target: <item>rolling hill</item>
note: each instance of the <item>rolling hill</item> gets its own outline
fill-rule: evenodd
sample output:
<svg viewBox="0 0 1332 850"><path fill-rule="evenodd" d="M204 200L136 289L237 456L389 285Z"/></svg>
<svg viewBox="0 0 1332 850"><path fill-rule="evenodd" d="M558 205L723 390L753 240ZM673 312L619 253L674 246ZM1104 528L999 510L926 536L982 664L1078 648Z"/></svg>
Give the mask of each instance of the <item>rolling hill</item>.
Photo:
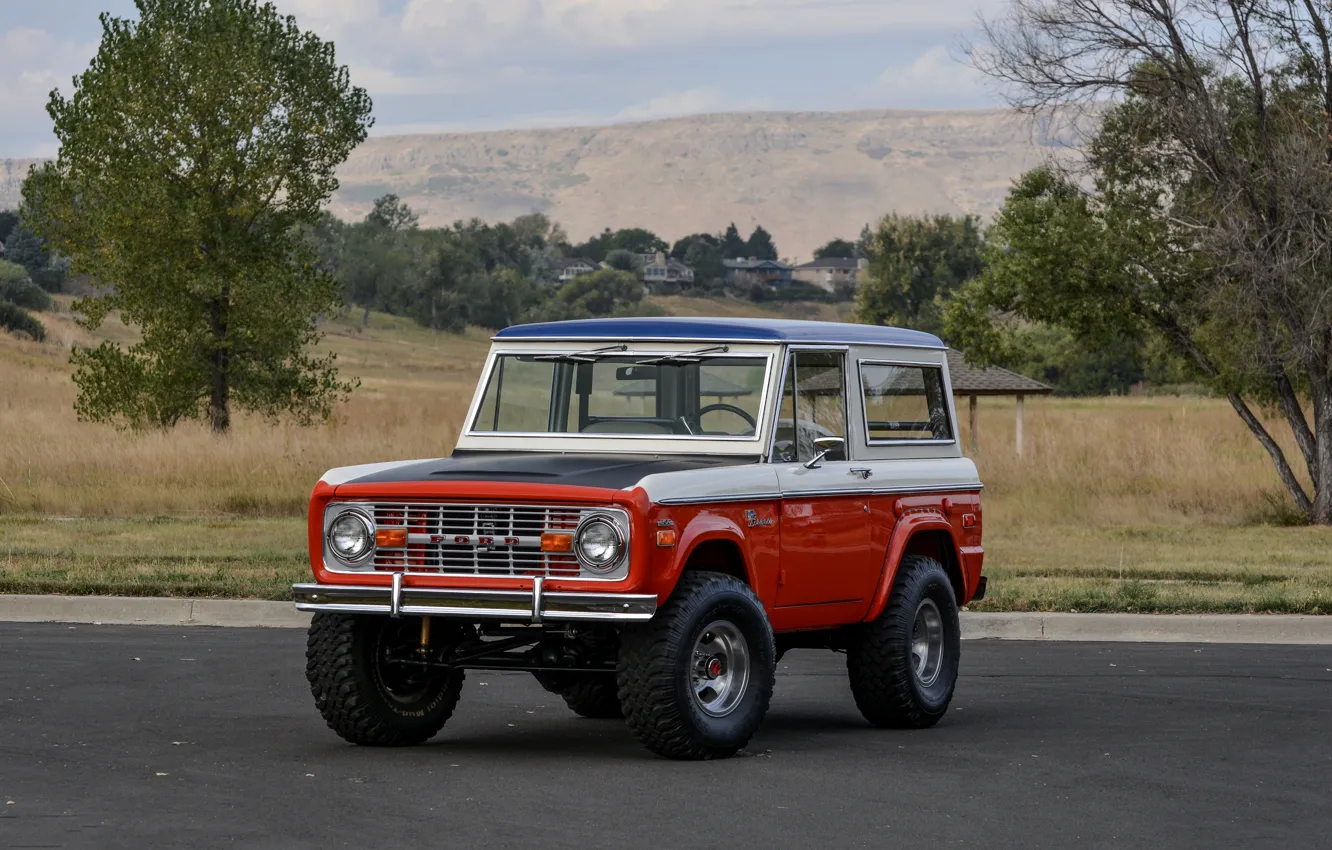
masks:
<svg viewBox="0 0 1332 850"><path fill-rule="evenodd" d="M783 256L806 259L815 247L833 237L854 237L863 225L890 211L990 214L998 207L1013 177L1068 145L1006 110L723 113L608 126L376 137L361 145L339 171L342 183L331 209L345 219L363 216L374 198L391 191L404 198L429 226L476 216L493 222L540 210L561 223L573 239L583 239L607 227L645 226L670 239L695 231L719 231L733 220L745 234L757 223L772 231ZM0 208L16 202L18 185L31 160L0 160Z"/></svg>

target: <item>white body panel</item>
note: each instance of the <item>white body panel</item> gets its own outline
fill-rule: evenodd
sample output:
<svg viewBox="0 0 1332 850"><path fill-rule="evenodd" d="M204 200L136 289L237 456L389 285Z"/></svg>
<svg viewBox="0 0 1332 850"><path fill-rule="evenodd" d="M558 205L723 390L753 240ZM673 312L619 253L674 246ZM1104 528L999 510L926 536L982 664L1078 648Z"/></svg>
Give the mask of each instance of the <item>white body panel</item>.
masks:
<svg viewBox="0 0 1332 850"><path fill-rule="evenodd" d="M669 504L778 499L784 494L801 495L874 494L976 490L982 488L975 465L969 458L908 459L891 461L842 461L826 463L814 470L797 463L770 464L766 463L701 470L691 470L650 475L640 480L636 486L643 487L652 503ZM872 475L866 479L850 472L851 468L871 467Z"/></svg>

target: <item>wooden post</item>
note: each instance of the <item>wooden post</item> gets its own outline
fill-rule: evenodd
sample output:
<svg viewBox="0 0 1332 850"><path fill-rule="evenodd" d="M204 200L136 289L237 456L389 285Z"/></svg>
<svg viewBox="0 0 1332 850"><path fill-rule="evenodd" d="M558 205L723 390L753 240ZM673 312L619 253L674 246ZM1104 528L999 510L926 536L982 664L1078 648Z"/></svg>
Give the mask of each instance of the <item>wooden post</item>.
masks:
<svg viewBox="0 0 1332 850"><path fill-rule="evenodd" d="M971 448L973 455L978 453L978 396L974 394L969 396L969 431Z"/></svg>
<svg viewBox="0 0 1332 850"><path fill-rule="evenodd" d="M1024 397L1021 393L1016 396L1016 452L1019 458L1022 457L1024 448Z"/></svg>

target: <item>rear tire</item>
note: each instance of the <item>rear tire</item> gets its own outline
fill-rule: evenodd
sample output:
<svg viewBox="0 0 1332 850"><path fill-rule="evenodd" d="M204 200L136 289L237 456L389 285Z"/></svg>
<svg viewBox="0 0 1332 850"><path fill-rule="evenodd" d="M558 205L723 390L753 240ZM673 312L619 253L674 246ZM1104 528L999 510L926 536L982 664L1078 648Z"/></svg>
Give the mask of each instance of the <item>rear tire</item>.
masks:
<svg viewBox="0 0 1332 850"><path fill-rule="evenodd" d="M730 757L747 744L766 714L774 685L775 649L771 628L760 602L749 587L730 575L702 571L685 573L668 601L652 620L624 631L617 669L620 702L630 729L647 749L667 758L697 760Z"/></svg>
<svg viewBox="0 0 1332 850"><path fill-rule="evenodd" d="M558 692L570 709L580 716L593 719L618 719L624 716L618 694L618 687L615 674L611 673L599 674L580 674L573 676L571 682Z"/></svg>
<svg viewBox="0 0 1332 850"><path fill-rule="evenodd" d="M934 559L910 554L902 559L886 606L877 620L856 626L847 649L847 664L852 692L859 710L870 723L883 728L928 728L943 718L953 695L960 663L960 623L954 590L944 567Z"/></svg>
<svg viewBox="0 0 1332 850"><path fill-rule="evenodd" d="M623 717L618 695L618 689L615 673L584 673L580 672L564 673L539 672L532 674L546 691L561 696L571 710L580 716L592 719L618 719Z"/></svg>
<svg viewBox="0 0 1332 850"><path fill-rule="evenodd" d="M389 657L401 657L404 647L410 647L420 632L419 620L316 612L308 632L306 673L318 708L332 731L353 744L373 746L406 746L422 743L435 735L451 716L459 700L465 672L395 663ZM432 644L432 656L439 657L447 639L437 633L437 642Z"/></svg>

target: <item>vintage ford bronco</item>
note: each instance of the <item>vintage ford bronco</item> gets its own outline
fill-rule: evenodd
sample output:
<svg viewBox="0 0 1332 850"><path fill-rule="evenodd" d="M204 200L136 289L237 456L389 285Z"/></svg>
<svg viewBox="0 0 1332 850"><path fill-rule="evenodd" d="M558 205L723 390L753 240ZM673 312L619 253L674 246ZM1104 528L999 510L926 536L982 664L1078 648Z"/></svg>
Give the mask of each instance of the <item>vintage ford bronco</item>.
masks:
<svg viewBox="0 0 1332 850"><path fill-rule="evenodd" d="M746 744L768 710L777 660L790 648L843 650L855 702L870 723L886 727L926 728L944 716L959 667L959 606L983 596L980 491L975 465L961 455L944 345L934 336L910 330L819 322L644 318L591 320L515 326L497 334L452 456L442 459L381 463L330 470L312 492L307 529L315 583L295 585L296 606L312 613L306 672L318 707L331 729L350 742L371 745L415 745L437 734L456 708L467 669L527 671L583 717L624 717L639 741L660 755L689 759L730 756Z"/></svg>

